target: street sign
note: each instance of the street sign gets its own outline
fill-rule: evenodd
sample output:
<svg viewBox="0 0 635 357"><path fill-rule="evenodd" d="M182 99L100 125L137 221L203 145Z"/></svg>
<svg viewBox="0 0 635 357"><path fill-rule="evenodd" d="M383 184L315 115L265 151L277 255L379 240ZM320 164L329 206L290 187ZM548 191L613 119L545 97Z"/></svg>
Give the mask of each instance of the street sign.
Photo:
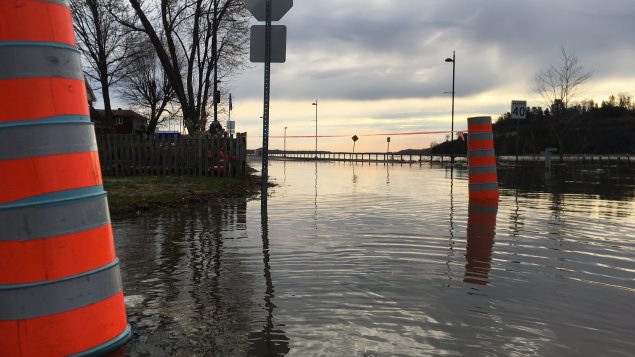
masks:
<svg viewBox="0 0 635 357"><path fill-rule="evenodd" d="M271 25L271 63L284 63L286 60L286 48L287 28L283 25ZM250 50L250 62L265 63L265 35L266 25L255 25L251 27Z"/></svg>
<svg viewBox="0 0 635 357"><path fill-rule="evenodd" d="M390 143L391 142L391 138L389 137L387 137L387 142Z"/></svg>
<svg viewBox="0 0 635 357"><path fill-rule="evenodd" d="M511 113L511 118L514 119L526 119L527 115L527 103L528 102L524 101L513 100L512 102Z"/></svg>
<svg viewBox="0 0 635 357"><path fill-rule="evenodd" d="M227 131L230 135L234 135L235 133L235 121L229 120L227 123Z"/></svg>
<svg viewBox="0 0 635 357"><path fill-rule="evenodd" d="M244 0L245 6L258 21L266 21L266 0ZM271 0L272 6L271 21L279 21L293 6L293 0Z"/></svg>
<svg viewBox="0 0 635 357"><path fill-rule="evenodd" d="M357 135L354 135L352 138L352 139L354 142L358 141L359 137L358 139Z"/></svg>

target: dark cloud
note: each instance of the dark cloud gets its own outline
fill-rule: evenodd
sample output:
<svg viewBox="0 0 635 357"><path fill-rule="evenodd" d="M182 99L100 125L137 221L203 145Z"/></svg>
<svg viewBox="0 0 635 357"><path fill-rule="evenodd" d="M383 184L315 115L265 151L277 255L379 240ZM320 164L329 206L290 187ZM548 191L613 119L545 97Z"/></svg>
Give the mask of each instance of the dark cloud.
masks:
<svg viewBox="0 0 635 357"><path fill-rule="evenodd" d="M437 97L450 90L451 66L442 60L457 50L457 96L467 96L494 89L514 81L525 83L530 91L535 72L557 61L560 45L574 50L584 65L594 71L597 81L606 76L635 76L635 68L628 59L633 54L632 37L635 32L635 7L632 0L555 0L461 0L406 0L394 1L382 0L312 1L298 1L281 23L289 27L287 64L274 65L272 94L279 99L301 99L317 97L331 99L366 100ZM233 86L234 91L244 97L262 97L262 66L257 64L244 73Z"/></svg>

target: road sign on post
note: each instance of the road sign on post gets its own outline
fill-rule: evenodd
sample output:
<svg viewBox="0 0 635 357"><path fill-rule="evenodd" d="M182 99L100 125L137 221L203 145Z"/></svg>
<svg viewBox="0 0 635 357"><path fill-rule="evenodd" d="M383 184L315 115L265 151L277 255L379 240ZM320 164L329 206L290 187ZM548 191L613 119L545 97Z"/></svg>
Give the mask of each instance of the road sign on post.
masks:
<svg viewBox="0 0 635 357"><path fill-rule="evenodd" d="M527 101L513 100L511 110L511 119L517 119L516 143L516 167L519 163L519 152L520 130L520 119L526 119L527 115Z"/></svg>
<svg viewBox="0 0 635 357"><path fill-rule="evenodd" d="M524 101L513 100L512 102L511 113L511 118L514 119L526 119L527 115L527 103L528 102Z"/></svg>
<svg viewBox="0 0 635 357"><path fill-rule="evenodd" d="M262 171L261 172L261 193L262 199L261 204L263 211L266 210L266 196L268 181L269 116L270 108L270 87L271 65L272 59L276 62L283 62L286 58L286 27L280 27L276 26L277 30L273 29L271 22L280 20L289 10L293 5L293 0L243 0L246 7L258 21L265 21L264 30L264 36L258 36L256 28L260 26L252 27L251 59L261 59L265 63L264 78L263 119ZM277 53L272 52L272 39L279 37L271 33L284 33L283 50L277 50ZM253 50L256 46L254 39L264 39L264 50ZM283 53L282 58L275 55ZM264 58L259 57L264 53Z"/></svg>
<svg viewBox="0 0 635 357"><path fill-rule="evenodd" d="M271 25L271 63L284 63L286 60L286 48L287 28L283 25ZM253 62L262 63L266 62L265 55L266 50L265 47L266 25L255 25L251 27L250 48L250 61Z"/></svg>
<svg viewBox="0 0 635 357"><path fill-rule="evenodd" d="M293 6L293 0L271 0L271 21L279 21ZM255 18L259 21L266 21L266 0L244 0L245 6Z"/></svg>

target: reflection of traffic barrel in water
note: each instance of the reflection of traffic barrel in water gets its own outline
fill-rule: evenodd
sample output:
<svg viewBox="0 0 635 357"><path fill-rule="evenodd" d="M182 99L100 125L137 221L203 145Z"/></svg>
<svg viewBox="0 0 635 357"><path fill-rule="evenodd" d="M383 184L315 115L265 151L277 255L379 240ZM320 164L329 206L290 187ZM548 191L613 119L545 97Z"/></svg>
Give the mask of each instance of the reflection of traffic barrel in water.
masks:
<svg viewBox="0 0 635 357"><path fill-rule="evenodd" d="M471 201L478 200L498 200L499 196L498 189L498 183L496 165L496 158L494 148L491 117L474 117L468 119L468 155L469 177L469 197Z"/></svg>
<svg viewBox="0 0 635 357"><path fill-rule="evenodd" d="M37 356L105 353L119 347L131 335L126 319L118 260L115 256L106 194L103 189L94 130L89 118L86 91L79 53L76 48L70 11L66 5L68 1L4 0L0 2L0 356Z"/></svg>
<svg viewBox="0 0 635 357"><path fill-rule="evenodd" d="M491 260L495 235L496 219L498 207L497 201L493 201L488 204L471 202L469 206L467 232L466 262L467 261L464 281L470 283L485 285L489 282L488 275L491 268Z"/></svg>

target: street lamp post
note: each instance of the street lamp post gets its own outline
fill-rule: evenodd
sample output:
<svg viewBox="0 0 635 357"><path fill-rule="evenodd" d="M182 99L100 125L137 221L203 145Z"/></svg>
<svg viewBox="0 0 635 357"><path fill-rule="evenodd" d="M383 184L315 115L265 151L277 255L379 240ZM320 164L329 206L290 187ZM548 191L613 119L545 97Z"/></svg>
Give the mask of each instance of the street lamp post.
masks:
<svg viewBox="0 0 635 357"><path fill-rule="evenodd" d="M318 100L316 99L317 100L313 103L311 104L315 106L315 159L319 158L318 157L317 153L318 143L318 133L317 129L318 117Z"/></svg>
<svg viewBox="0 0 635 357"><path fill-rule="evenodd" d="M452 143L454 139L454 113L455 91L455 51L453 51L453 57L451 58L447 58L446 57L445 62L451 62L453 66L452 89L452 115L451 124L450 145L451 163L454 164L454 151L452 145Z"/></svg>
<svg viewBox="0 0 635 357"><path fill-rule="evenodd" d="M284 155L282 156L286 157L286 142L287 132L287 128L285 125L284 130Z"/></svg>

